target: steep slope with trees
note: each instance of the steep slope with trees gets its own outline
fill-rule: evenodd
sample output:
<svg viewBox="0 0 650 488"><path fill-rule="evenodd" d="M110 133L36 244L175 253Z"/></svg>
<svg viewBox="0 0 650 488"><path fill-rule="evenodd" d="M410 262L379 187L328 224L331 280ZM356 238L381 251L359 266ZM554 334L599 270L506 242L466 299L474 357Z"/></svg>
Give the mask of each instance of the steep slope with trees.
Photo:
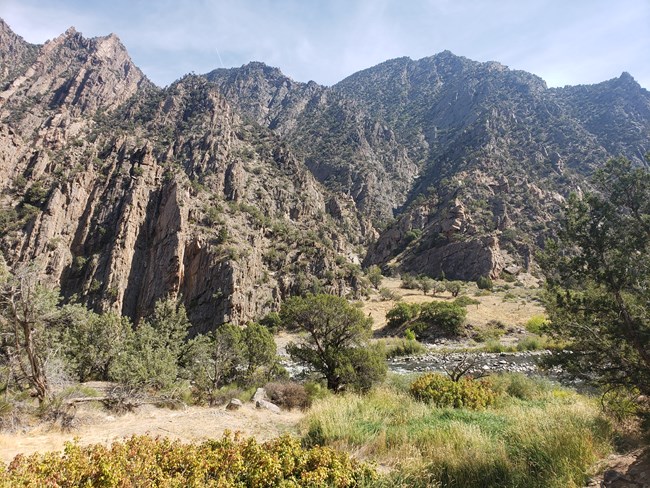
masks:
<svg viewBox="0 0 650 488"><path fill-rule="evenodd" d="M357 247L371 229L350 202L324 189L291 150L269 130L244 122L214 85L201 77L187 76L163 90L152 85L133 64L115 36L87 40L72 29L39 49L33 66L10 82L0 101L1 137L2 242L4 255L11 264L36 260L52 282L59 283L66 297L75 296L101 310L114 310L137 320L151 311L156 300L169 295L183 297L196 330L206 330L226 321L243 322L277 308L283 297L308 291L354 292L358 285ZM25 58L17 48L16 59Z"/></svg>
<svg viewBox="0 0 650 488"><path fill-rule="evenodd" d="M124 47L114 35L87 40L73 29L40 47L25 42L3 23L0 27L2 66L0 91L0 218L3 255L11 265L38 259L50 280L60 285L67 299L75 295L99 310L113 310L138 320L163 296L182 297L196 330L206 330L226 321L243 322L277 308L285 297L308 292L357 293L362 289L358 263L409 272L466 279L536 268L531 256L553 231L568 193L588 188L585 177L610 157L622 153L638 165L650 144L650 95L627 74L599 85L548 89L541 78L494 63L479 63L445 52L422 60L394 59L360 72L331 87L293 81L274 68L259 63L184 77L163 90L153 85L131 61Z"/></svg>

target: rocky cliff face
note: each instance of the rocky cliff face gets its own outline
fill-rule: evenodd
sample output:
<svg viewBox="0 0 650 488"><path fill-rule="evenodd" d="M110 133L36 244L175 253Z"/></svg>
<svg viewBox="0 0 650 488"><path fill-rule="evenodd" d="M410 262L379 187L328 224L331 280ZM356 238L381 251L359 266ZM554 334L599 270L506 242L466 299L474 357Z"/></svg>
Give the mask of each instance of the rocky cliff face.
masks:
<svg viewBox="0 0 650 488"><path fill-rule="evenodd" d="M0 21L0 235L3 254L11 264L36 261L67 297L75 295L97 308L118 310L136 319L149 311L157 299L169 295L183 298L196 330L206 330L226 321L245 322L277 308L284 297L312 290L355 295L361 288L359 261L393 270L464 279L498 275L505 269L534 269L533 252L550 234L567 193L583 189L586 175L609 157L621 154L639 163L650 146L650 95L628 75L593 86L549 89L540 78L493 63L477 63L446 52L423 60L395 59L361 72L332 87L296 82L262 63L185 77L163 90L148 82L115 36L87 39L72 29L42 46L29 45Z"/></svg>
<svg viewBox="0 0 650 488"><path fill-rule="evenodd" d="M580 191L585 184L585 176L610 157L624 155L641 165L649 143L650 95L625 73L620 79L589 87L548 89L542 80L525 72L512 71L497 63L477 63L446 52L416 62L406 58L390 61L356 74L336 85L334 89L363 102L371 114L386 120L421 169L401 217L371 246L365 262L369 264L385 264L391 262L400 269L413 272L424 270L434 275L443 273L450 278L473 279L482 274L499 275L505 265L512 264L528 270L532 266L531 253L554 229L555 221L565 197L572 191ZM440 228L453 201L463 203L465 216L472 223L449 234ZM424 223L420 218L423 196L430 216ZM422 237L413 239L413 231Z"/></svg>
<svg viewBox="0 0 650 488"><path fill-rule="evenodd" d="M266 128L245 122L213 84L202 78L189 75L166 89L155 88L131 62L119 41L113 36L88 40L73 30L39 48L32 65L8 83L0 107L2 118L0 165L2 173L2 238L5 257L12 263L37 261L52 281L60 284L65 296L75 295L99 309L113 309L137 319L151 310L156 300L169 295L184 299L196 330L205 330L227 321L242 323L277 308L282 298L290 294L321 290L342 294L356 291L359 267L356 247L371 230L350 200L328 192L280 139Z"/></svg>
<svg viewBox="0 0 650 488"><path fill-rule="evenodd" d="M348 194L363 213L377 223L392 218L394 209L403 204L419 170L396 138L392 129L380 120L369 115L362 104L333 90L313 83L297 83L282 74L279 70L260 63L251 63L240 68L214 71L205 76L216 83L224 95L248 118L278 134L305 163L317 179L332 191Z"/></svg>
<svg viewBox="0 0 650 488"><path fill-rule="evenodd" d="M507 263L527 269L531 268L531 252L554 230L554 221L568 192L581 190L587 174L610 157L623 155L641 164L649 144L650 96L629 75L594 86L548 89L542 79L528 73L510 70L498 63L478 63L446 52L416 61L406 58L391 60L353 75L330 88L292 82L275 69L256 63L232 70L218 70L206 76L218 83L221 91L236 100L239 109L260 124L273 130L303 158L316 177L330 188L350 194L359 209L380 227L396 218L371 246L364 263L396 266L403 271L439 274L473 280L484 272L497 277ZM450 236L438 237L440 223L452 202L461 201L472 224ZM429 202L423 211L421 198Z"/></svg>

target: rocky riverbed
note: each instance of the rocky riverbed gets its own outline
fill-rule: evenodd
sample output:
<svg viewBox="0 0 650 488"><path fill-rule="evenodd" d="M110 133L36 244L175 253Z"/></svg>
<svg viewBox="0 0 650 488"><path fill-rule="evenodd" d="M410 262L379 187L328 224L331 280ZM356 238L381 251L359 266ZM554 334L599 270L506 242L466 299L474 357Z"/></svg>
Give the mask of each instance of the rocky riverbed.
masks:
<svg viewBox="0 0 650 488"><path fill-rule="evenodd" d="M517 372L525 374L541 374L542 370L538 366L539 359L551 353L547 351L503 352L499 353L475 352L462 352L444 353L432 351L422 355L399 357L388 360L389 370L398 373L429 372L443 372L450 371L456 368L466 368L469 373L483 375L498 372ZM552 374L560 372L543 372Z"/></svg>
<svg viewBox="0 0 650 488"><path fill-rule="evenodd" d="M448 353L435 350L432 350L424 354L415 356L408 356L392 358L387 360L389 370L395 373L402 374L433 372L448 372L462 368L469 374L476 376L483 376L494 373L505 372L515 372L530 375L544 375L560 379L561 373L560 369L542 370L539 365L540 359L552 353L545 351L505 352L498 353L476 352L452 352ZM290 361L288 357L284 357L282 363L292 378L299 378L305 371L302 366Z"/></svg>

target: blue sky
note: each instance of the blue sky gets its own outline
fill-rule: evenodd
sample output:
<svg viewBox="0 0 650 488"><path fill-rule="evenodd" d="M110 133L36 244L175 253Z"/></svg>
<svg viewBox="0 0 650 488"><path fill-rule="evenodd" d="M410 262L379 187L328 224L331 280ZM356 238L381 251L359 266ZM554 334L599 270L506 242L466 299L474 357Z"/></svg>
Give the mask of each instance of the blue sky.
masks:
<svg viewBox="0 0 650 488"><path fill-rule="evenodd" d="M253 60L276 66L293 79L331 85L357 71L396 57L407 56L418 59L446 50L479 61L498 61L514 69L522 69L538 75L554 86L594 83L619 76L624 71L630 72L643 87L650 89L650 0L149 0L0 0L0 16L20 35L30 42L41 43L60 34L72 25L89 38L114 32L120 37L138 66L156 83L163 86L189 72L204 73L214 68L239 66Z"/></svg>

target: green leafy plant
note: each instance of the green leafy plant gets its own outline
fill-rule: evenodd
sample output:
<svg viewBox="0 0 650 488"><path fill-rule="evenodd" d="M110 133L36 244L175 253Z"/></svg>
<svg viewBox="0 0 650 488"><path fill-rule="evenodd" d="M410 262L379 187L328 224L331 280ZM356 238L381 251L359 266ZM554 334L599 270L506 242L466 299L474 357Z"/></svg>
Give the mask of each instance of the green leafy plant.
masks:
<svg viewBox="0 0 650 488"><path fill-rule="evenodd" d="M525 327L527 331L538 335L543 333L543 327L547 324L547 320L545 316L541 315L535 315L526 322Z"/></svg>
<svg viewBox="0 0 650 488"><path fill-rule="evenodd" d="M179 441L136 435L123 442L115 442L109 447L100 444L85 446L68 442L62 455L50 453L16 457L12 463L0 473L0 479L10 486L215 486L235 488L241 486L270 487L275 486L329 486L346 487L367 486L379 477L376 472L366 465L355 461L348 455L326 447L302 448L298 439L286 436L260 444L253 440L227 434L221 439L207 441L200 444L184 444Z"/></svg>
<svg viewBox="0 0 650 488"><path fill-rule="evenodd" d="M412 383L409 390L410 394L418 400L426 402L438 407L446 407L476 409L486 408L495 402L496 396L486 381L463 377L456 381L442 374L430 373L421 376Z"/></svg>
<svg viewBox="0 0 650 488"><path fill-rule="evenodd" d="M477 286L480 290L492 290L494 285L492 279L486 276L482 276L478 278L476 282Z"/></svg>

